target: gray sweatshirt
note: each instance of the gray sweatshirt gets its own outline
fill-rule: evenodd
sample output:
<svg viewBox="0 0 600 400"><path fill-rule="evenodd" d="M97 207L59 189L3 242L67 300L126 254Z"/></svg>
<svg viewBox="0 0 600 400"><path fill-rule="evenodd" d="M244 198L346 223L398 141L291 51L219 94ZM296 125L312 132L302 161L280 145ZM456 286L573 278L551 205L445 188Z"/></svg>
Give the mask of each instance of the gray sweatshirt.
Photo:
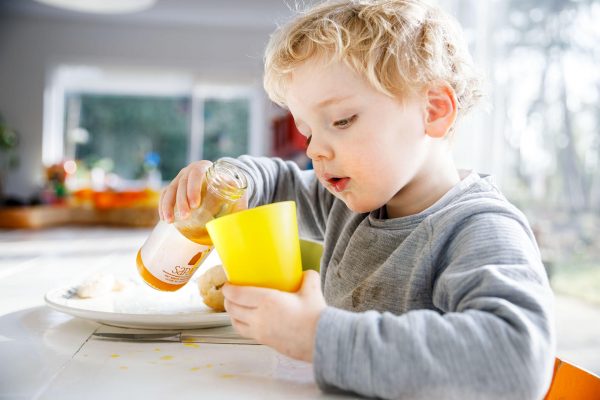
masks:
<svg viewBox="0 0 600 400"><path fill-rule="evenodd" d="M313 171L302 171L293 163L275 159L242 156L236 161L249 175L250 206L286 200L297 201L300 236L325 242L321 270L322 289L328 306L321 315L318 323L314 356L315 378L321 389L350 391L366 396L395 399L541 399L550 383L555 351L555 337L553 319L553 297L533 234L524 215L507 201L490 180L472 172L432 206L418 214L386 220L384 209L362 214L354 213L319 184Z"/></svg>

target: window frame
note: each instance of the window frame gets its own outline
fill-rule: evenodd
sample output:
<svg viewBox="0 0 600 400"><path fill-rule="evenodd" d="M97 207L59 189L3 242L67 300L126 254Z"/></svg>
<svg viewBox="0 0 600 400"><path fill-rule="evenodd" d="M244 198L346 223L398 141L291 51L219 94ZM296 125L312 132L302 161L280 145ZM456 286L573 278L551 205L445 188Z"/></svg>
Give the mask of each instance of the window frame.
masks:
<svg viewBox="0 0 600 400"><path fill-rule="evenodd" d="M195 78L191 73L183 71L155 70L146 69L74 64L60 64L50 69L46 79L47 83L44 92L44 112L42 154L42 159L44 166L66 161L65 121L66 94L71 93L112 95L158 96L186 96L190 98L190 128L187 139L188 146L186 164L196 160L201 160L203 155L204 123L204 101L211 100L247 99L249 103L249 121L248 154L259 155L264 153L263 122L264 116L262 91L254 84L224 84L206 83Z"/></svg>

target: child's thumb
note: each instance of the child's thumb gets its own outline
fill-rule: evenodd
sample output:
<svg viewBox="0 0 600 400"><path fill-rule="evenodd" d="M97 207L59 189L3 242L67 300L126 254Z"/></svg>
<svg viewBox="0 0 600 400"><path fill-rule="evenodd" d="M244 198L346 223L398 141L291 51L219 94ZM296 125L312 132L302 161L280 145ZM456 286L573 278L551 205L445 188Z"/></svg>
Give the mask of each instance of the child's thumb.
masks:
<svg viewBox="0 0 600 400"><path fill-rule="evenodd" d="M313 270L308 270L303 272L303 280L300 292L303 293L313 293L316 291L320 291L320 277L319 273Z"/></svg>

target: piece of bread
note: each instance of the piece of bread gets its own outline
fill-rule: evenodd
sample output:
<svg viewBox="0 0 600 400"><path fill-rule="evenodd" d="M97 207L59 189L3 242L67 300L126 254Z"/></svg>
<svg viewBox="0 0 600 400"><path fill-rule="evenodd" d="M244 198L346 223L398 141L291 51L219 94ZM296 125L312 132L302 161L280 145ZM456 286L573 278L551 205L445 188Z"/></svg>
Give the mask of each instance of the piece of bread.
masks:
<svg viewBox="0 0 600 400"><path fill-rule="evenodd" d="M199 290L205 304L216 311L225 311L224 302L224 297L222 293L222 288L227 280L226 275L223 269L222 265L216 265L207 270L199 277L198 282Z"/></svg>
<svg viewBox="0 0 600 400"><path fill-rule="evenodd" d="M114 288L116 285L116 280L114 275L100 272L89 277L80 284L77 288L77 295L81 298L92 298L102 296L107 294L114 290Z"/></svg>

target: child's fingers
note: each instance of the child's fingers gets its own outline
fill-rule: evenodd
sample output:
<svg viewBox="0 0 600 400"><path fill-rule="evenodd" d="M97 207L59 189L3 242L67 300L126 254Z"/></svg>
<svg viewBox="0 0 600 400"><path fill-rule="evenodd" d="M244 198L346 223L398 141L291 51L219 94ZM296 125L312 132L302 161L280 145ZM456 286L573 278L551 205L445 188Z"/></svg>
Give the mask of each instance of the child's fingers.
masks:
<svg viewBox="0 0 600 400"><path fill-rule="evenodd" d="M211 163L207 161L203 162L196 163L190 167L190 171L188 175L187 192L187 196L189 203L190 207L193 209L198 207L201 201L201 192L202 186L204 179L205 173L207 169Z"/></svg>
<svg viewBox="0 0 600 400"><path fill-rule="evenodd" d="M162 189L159 195L159 203L158 210L159 218L160 220L164 220L163 214L162 211L162 203L166 188Z"/></svg>
<svg viewBox="0 0 600 400"><path fill-rule="evenodd" d="M177 184L177 177L163 190L160 203L160 208L162 213L162 217L165 221L169 223L173 221L173 211L175 203L175 199Z"/></svg>
<svg viewBox="0 0 600 400"><path fill-rule="evenodd" d="M253 322L252 320L255 313L255 309L244 307L231 302L225 299L225 308L229 316L236 331L241 335L245 337L251 337L256 338L253 332L256 328L256 322Z"/></svg>
<svg viewBox="0 0 600 400"><path fill-rule="evenodd" d="M169 190L171 186L170 184L169 184L161 190L159 200L159 206L158 208L159 212L159 216L161 220L165 220L166 221L168 219L163 210L163 208L167 208L165 206L165 196Z"/></svg>
<svg viewBox="0 0 600 400"><path fill-rule="evenodd" d="M237 304L225 298L224 302L224 306L230 317L236 319L245 323L247 323L254 308L246 307L242 305Z"/></svg>
<svg viewBox="0 0 600 400"><path fill-rule="evenodd" d="M313 293L321 290L320 281L320 277L319 273L313 270L308 270L303 272L303 279L300 291L302 294L309 293Z"/></svg>
<svg viewBox="0 0 600 400"><path fill-rule="evenodd" d="M231 302L244 307L251 308L255 308L265 301L267 297L274 295L279 292L273 289L258 287L233 285L227 282L222 289L224 297Z"/></svg>
<svg viewBox="0 0 600 400"><path fill-rule="evenodd" d="M234 328L241 336L246 337L251 337L250 333L250 329L249 325L244 322L230 317L231 319L232 325Z"/></svg>
<svg viewBox="0 0 600 400"><path fill-rule="evenodd" d="M182 174L180 178L177 186L176 201L177 210L179 218L185 219L189 214L190 209L187 196L187 191L188 177L187 172Z"/></svg>

